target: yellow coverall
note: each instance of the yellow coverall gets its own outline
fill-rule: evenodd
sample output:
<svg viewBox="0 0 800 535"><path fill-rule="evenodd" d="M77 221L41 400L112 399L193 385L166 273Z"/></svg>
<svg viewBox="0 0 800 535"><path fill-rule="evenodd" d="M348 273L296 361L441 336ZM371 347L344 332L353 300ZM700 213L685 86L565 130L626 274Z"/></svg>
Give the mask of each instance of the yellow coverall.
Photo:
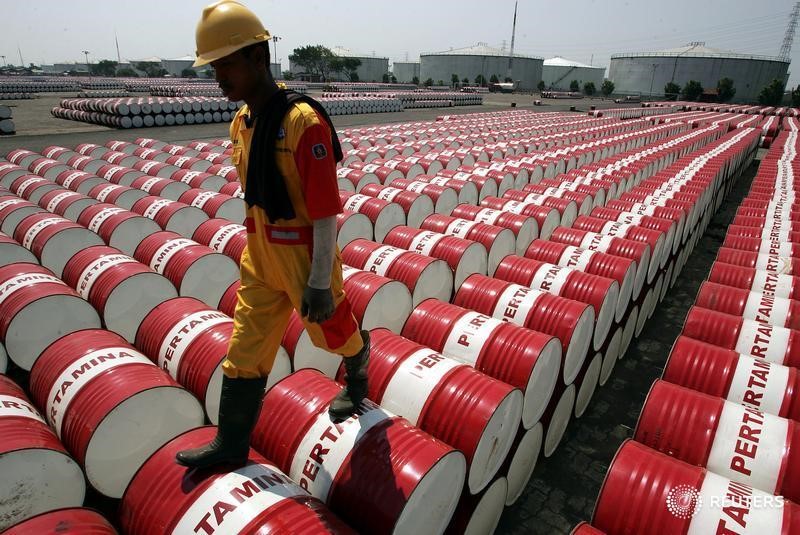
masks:
<svg viewBox="0 0 800 535"><path fill-rule="evenodd" d="M257 206L248 206L246 215L247 245L241 260L241 284L234 316L234 329L223 368L225 375L232 378L254 378L269 375L292 311L301 309L301 299L309 278L313 243L313 220L333 216L341 212L330 128L311 106L301 102L290 106L278 135L276 150L277 165L285 179L287 188L296 216L293 220L280 219L271 225L264 210ZM320 324L303 321L312 341L316 346L346 357L355 355L364 347L358 324L343 290L340 250L336 247L330 284L336 309L332 318ZM242 185L246 189L247 167L254 128L246 125L244 117L249 115L248 106L243 106L232 121L229 132L233 143L232 163L236 166Z"/></svg>

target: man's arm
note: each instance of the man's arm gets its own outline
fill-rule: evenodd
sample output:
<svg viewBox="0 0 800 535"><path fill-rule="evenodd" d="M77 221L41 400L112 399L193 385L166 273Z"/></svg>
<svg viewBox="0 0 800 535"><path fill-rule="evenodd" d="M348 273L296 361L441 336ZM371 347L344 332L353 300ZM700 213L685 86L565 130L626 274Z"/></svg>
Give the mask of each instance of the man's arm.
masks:
<svg viewBox="0 0 800 535"><path fill-rule="evenodd" d="M307 211L313 223L313 245L309 279L303 297L301 314L313 322L322 323L331 317L335 310L332 293L330 289L333 263L335 254L337 233L336 215L342 211L332 147L330 129L324 124L315 124L305 129L295 151L295 160L301 180Z"/></svg>
<svg viewBox="0 0 800 535"><path fill-rule="evenodd" d="M326 218L318 219L313 221L313 239L314 239L310 274L308 282L308 286L317 289L325 289L330 288L333 262L335 251L337 235L337 224L335 215Z"/></svg>
<svg viewBox="0 0 800 535"><path fill-rule="evenodd" d="M310 273L307 285L302 298L301 315L307 317L312 323L323 323L332 317L335 311L335 306L331 289L331 279L337 229L335 216L314 220L313 225L313 232L314 240Z"/></svg>

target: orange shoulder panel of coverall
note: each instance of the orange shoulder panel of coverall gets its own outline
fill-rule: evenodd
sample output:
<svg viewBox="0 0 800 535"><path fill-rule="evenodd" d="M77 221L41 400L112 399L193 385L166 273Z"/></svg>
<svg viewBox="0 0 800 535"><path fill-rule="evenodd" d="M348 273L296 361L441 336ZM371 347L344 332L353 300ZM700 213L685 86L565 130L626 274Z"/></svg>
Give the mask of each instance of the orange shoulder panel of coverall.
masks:
<svg viewBox="0 0 800 535"><path fill-rule="evenodd" d="M331 144L331 132L324 120L307 103L298 103L290 107L279 132L275 150L278 167L285 179L288 192L296 217L290 220L280 219L271 224L263 209L257 206L247 206L248 244L241 261L241 286L234 318L234 328L223 370L230 377L254 377L269 374L292 310L299 310L310 272L313 237L313 220L333 216L341 212L335 161ZM320 348L345 356L356 355L364 345L343 288L340 251L336 247L331 283L336 311L331 319L321 325L302 320L313 343ZM248 128L243 118L250 113L244 105L235 116L230 128L231 138L234 144L232 163L236 166L243 188L246 192L247 167L254 128Z"/></svg>

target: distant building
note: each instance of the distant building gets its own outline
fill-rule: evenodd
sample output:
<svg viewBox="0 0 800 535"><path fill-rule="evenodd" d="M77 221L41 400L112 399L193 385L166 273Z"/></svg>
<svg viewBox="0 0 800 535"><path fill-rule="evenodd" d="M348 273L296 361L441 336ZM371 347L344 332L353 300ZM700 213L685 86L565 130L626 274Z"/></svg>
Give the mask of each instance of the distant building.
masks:
<svg viewBox="0 0 800 535"><path fill-rule="evenodd" d="M593 82L598 93L604 80L605 72L605 67L592 66L560 57L553 57L555 58L546 59L543 63L542 79L547 89L562 90L569 90L572 81L577 80L582 90L584 83Z"/></svg>
<svg viewBox="0 0 800 535"><path fill-rule="evenodd" d="M60 74L73 71L80 73L88 73L88 69L86 63L79 63L57 63L50 65L44 64L40 66L44 74Z"/></svg>
<svg viewBox="0 0 800 535"><path fill-rule="evenodd" d="M161 66L171 75L175 77L182 77L182 72L186 69L192 69L192 65L196 58L192 55L188 55L170 59L161 59L160 62Z"/></svg>
<svg viewBox="0 0 800 535"><path fill-rule="evenodd" d="M392 69L392 73L399 83L411 83L415 76L418 80L420 77L420 62L393 62Z"/></svg>
<svg viewBox="0 0 800 535"><path fill-rule="evenodd" d="M508 74L510 57L508 51L491 47L484 43L479 43L474 46L427 54L421 54L420 59L420 80L424 81L430 78L436 83L441 79L445 84L449 84L453 74L457 75L459 79L468 78L472 84L479 75L483 75L488 82L494 74L502 83ZM514 54L511 64L511 77L514 82L519 82L518 89L531 90L535 89L542 77L543 58L518 54Z"/></svg>
<svg viewBox="0 0 800 535"><path fill-rule="evenodd" d="M361 64L356 71L359 81L364 82L381 82L384 75L389 72L388 63L388 57L378 57L355 53L347 49L340 47L336 47L331 49L334 54L343 58L356 58L360 60ZM290 70L298 80L319 81L305 72L303 67L293 64L290 60ZM340 73L331 73L331 81L349 81L348 73L342 72Z"/></svg>
<svg viewBox="0 0 800 535"><path fill-rule="evenodd" d="M129 60L132 69L141 77L147 76L143 70L137 68L137 64L144 63L156 64L166 69L166 67L163 67L163 59L152 55L152 57L143 58L141 59ZM179 76L180 72L176 75Z"/></svg>
<svg viewBox="0 0 800 535"><path fill-rule="evenodd" d="M135 68L138 63L155 63L165 69L170 76L177 77L181 77L184 70L188 68L194 70L201 78L207 70L213 72L211 66L192 67L195 60L194 56L187 55L187 56L169 59L164 59L157 57L151 57L134 60L124 60L116 66L117 70L125 68L129 68L135 71L141 76L145 76L145 72ZM57 63L50 65L40 65L44 74L61 74L67 72L87 73L88 71L86 63L77 62L73 63ZM282 78L280 63L270 63L270 69L274 78Z"/></svg>
<svg viewBox="0 0 800 535"><path fill-rule="evenodd" d="M672 82L682 87L690 80L697 80L704 88L715 89L719 80L726 77L732 79L736 90L735 101L754 101L765 86L775 79L787 82L789 61L777 57L741 54L709 47L701 42L694 42L681 47L654 52L643 52L612 55L608 77L615 83L615 93L651 95L657 98L663 96L665 84Z"/></svg>

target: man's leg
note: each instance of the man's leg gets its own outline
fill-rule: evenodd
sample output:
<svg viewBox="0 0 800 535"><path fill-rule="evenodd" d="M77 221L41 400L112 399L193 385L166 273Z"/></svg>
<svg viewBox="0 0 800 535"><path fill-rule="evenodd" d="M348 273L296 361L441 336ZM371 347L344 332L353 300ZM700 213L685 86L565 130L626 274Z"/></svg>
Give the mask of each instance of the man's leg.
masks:
<svg viewBox="0 0 800 535"><path fill-rule="evenodd" d="M303 322L311 340L318 347L342 356L345 367L345 378L346 386L332 402L329 411L335 421L343 420L354 414L368 393L368 382L367 373L370 345L368 331L361 331L357 321L353 315L350 304L341 288L334 283L333 287L336 310L333 316L327 321L320 324L310 322L304 317Z"/></svg>
<svg viewBox="0 0 800 535"><path fill-rule="evenodd" d="M268 375L274 362L293 305L285 293L268 288L255 275L246 252L242 260L242 285L238 293L238 301L234 316L234 330L232 334L227 357L223 363L223 381L220 400L218 433L214 440L206 446L177 453L178 463L191 467L200 468L223 463L241 464L246 461L249 450L249 439L258 417Z"/></svg>

